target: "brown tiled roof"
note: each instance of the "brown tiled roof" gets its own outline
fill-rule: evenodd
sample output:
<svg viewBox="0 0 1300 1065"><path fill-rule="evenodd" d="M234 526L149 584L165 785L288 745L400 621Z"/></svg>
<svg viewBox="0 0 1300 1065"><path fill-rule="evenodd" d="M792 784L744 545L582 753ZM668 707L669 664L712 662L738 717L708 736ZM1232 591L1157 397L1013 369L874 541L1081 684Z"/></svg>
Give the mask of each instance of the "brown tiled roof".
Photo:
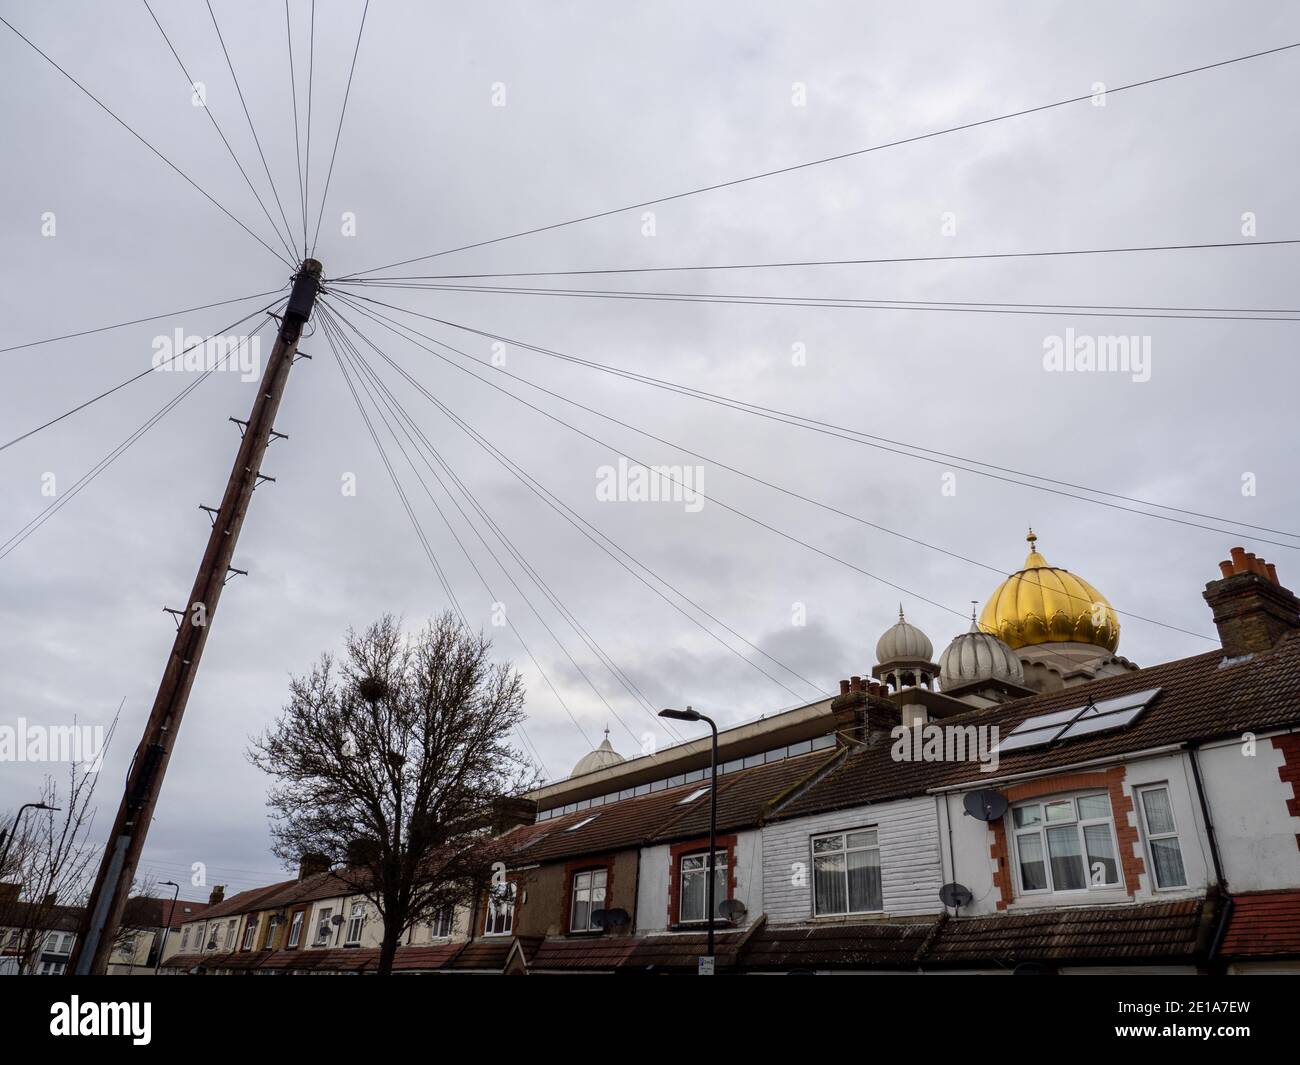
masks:
<svg viewBox="0 0 1300 1065"><path fill-rule="evenodd" d="M630 951L622 967L627 970L652 971L696 971L699 958L707 952L707 933L668 933L647 936L638 940L635 947ZM738 951L748 933L742 932L715 933L716 967L721 970L735 965Z"/></svg>
<svg viewBox="0 0 1300 1065"><path fill-rule="evenodd" d="M514 942L513 938L506 936L475 939L465 944L448 967L455 970L486 970L498 972L503 969Z"/></svg>
<svg viewBox="0 0 1300 1065"><path fill-rule="evenodd" d="M719 780L717 804L717 830L723 832L759 824L768 810L800 785L817 774L842 752L832 749L798 756L726 775ZM708 833L709 802L707 793L652 837L656 841L690 838Z"/></svg>
<svg viewBox="0 0 1300 1065"><path fill-rule="evenodd" d="M0 907L0 928L28 928L35 927L49 931L78 931L84 911L84 907L55 905L47 907L43 904L17 901L11 901Z"/></svg>
<svg viewBox="0 0 1300 1065"><path fill-rule="evenodd" d="M707 791L683 805L683 801L701 789L705 781L697 781L670 789L576 812L515 831L529 831L528 846L515 849L516 861L545 861L607 852L651 842L693 837L707 832L709 804ZM838 752L829 749L735 772L720 778L718 792L718 827L721 832L758 824L771 805L803 781L817 774Z"/></svg>
<svg viewBox="0 0 1300 1065"><path fill-rule="evenodd" d="M699 788L698 782L639 797L632 798L569 815L548 834L525 851L524 856L529 861L540 861L606 852L639 845L648 840L686 812L687 808L676 805ZM585 818L592 818L591 822L567 831L565 826L581 824ZM542 822L549 826L555 822Z"/></svg>
<svg viewBox="0 0 1300 1065"><path fill-rule="evenodd" d="M201 918L209 908L209 904L178 899L173 907L173 899L144 896L129 898L125 906L122 922L125 926L135 928L160 928L164 926L177 927L189 921Z"/></svg>
<svg viewBox="0 0 1300 1065"><path fill-rule="evenodd" d="M257 900L257 909L277 909L327 898L339 897L358 894L357 886L337 873L333 871L310 875L302 880L289 882L279 890Z"/></svg>
<svg viewBox="0 0 1300 1065"><path fill-rule="evenodd" d="M1129 963L1142 960L1193 960L1207 950L1213 929L1216 903L1212 897L1142 904L1027 911L947 920L923 955L925 965L1011 967L1025 960L1057 964L1108 961Z"/></svg>
<svg viewBox="0 0 1300 1065"><path fill-rule="evenodd" d="M767 926L753 938L745 951L742 966L747 970L783 970L846 968L858 970L876 968L901 969L915 968L921 951L935 930L935 921L927 920L914 923L869 922L787 926Z"/></svg>
<svg viewBox="0 0 1300 1065"><path fill-rule="evenodd" d="M379 950L372 948L336 948L245 952L231 952L176 955L167 960L166 967L190 970L200 965L210 971L228 969L327 972L373 972L378 966ZM463 948L465 944L456 943L436 946L404 946L398 948L394 960L394 971L428 971L445 968Z"/></svg>
<svg viewBox="0 0 1300 1065"><path fill-rule="evenodd" d="M1276 890L1234 895L1234 907L1220 953L1227 957L1255 958L1300 956L1300 890Z"/></svg>
<svg viewBox="0 0 1300 1065"><path fill-rule="evenodd" d="M1300 631L1288 635L1272 650L1225 667L1221 649L1073 687L943 719L943 725L997 725L1003 737L1029 716L1082 706L1091 698L1100 700L1158 687L1162 692L1131 728L1046 747L1004 753L995 774L980 774L978 763L896 762L891 756L888 734L880 734L874 744L850 754L843 763L772 816L780 819L924 793L927 789L1058 767L1108 756L1189 741L1231 736L1300 722Z"/></svg>
<svg viewBox="0 0 1300 1065"><path fill-rule="evenodd" d="M289 880L240 892L207 909L204 913L192 919L206 919L239 915L266 908L263 904L264 900L298 883L296 880Z"/></svg>
<svg viewBox="0 0 1300 1065"><path fill-rule="evenodd" d="M631 936L601 936L589 938L548 937L539 945L530 962L530 970L579 970L583 971L616 969L624 964L640 940Z"/></svg>

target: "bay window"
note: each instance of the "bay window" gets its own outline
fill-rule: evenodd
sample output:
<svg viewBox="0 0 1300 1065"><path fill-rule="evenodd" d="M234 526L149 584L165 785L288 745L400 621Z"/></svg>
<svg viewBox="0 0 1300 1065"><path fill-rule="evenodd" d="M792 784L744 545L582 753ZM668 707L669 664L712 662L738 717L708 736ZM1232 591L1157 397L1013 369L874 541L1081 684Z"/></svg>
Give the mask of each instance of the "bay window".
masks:
<svg viewBox="0 0 1300 1065"><path fill-rule="evenodd" d="M679 918L681 922L701 922L708 919L707 906L707 876L706 865L707 853L683 855L680 860L680 895ZM714 896L715 908L727 898L728 878L727 851L714 851Z"/></svg>
<svg viewBox="0 0 1300 1065"><path fill-rule="evenodd" d="M1138 789L1147 842L1156 890L1187 886L1187 880L1168 787L1163 785Z"/></svg>
<svg viewBox="0 0 1300 1065"><path fill-rule="evenodd" d="M814 893L814 915L819 916L880 912L883 908L878 830L872 828L816 836L812 840Z"/></svg>
<svg viewBox="0 0 1300 1065"><path fill-rule="evenodd" d="M1109 795L1098 793L1020 805L1012 809L1014 849L1021 893L1067 892L1120 886L1118 852Z"/></svg>

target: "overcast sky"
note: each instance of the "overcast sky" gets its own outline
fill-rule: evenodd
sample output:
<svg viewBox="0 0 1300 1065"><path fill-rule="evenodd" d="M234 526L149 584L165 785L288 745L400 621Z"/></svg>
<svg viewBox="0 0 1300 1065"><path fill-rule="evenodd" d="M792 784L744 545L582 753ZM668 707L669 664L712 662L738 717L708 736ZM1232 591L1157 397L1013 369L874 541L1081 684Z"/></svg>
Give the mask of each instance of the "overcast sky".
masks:
<svg viewBox="0 0 1300 1065"><path fill-rule="evenodd" d="M1281 3L1064 4L510 3L459 5L372 0L316 249L327 278L1082 94L1299 41L1300 13ZM640 461L703 466L704 505L599 501L599 470L618 456L346 310L384 351L567 505L741 636L829 692L841 677L870 672L875 641L903 607L941 650L1000 581L998 573L830 513L719 468L718 461L1008 574L1020 567L1031 522L1046 558L1087 578L1123 613L1120 653L1143 665L1212 649L1214 643L1130 615L1213 636L1201 589L1236 542L1277 563L1284 584L1300 585L1293 552L1240 534L1192 528L972 474L755 417L507 345L504 370L662 438L661 444L504 377L499 384ZM685 303L383 289L366 295L495 334L927 448L1276 530L1298 529L1295 324ZM641 209L387 271L415 275L873 258L1238 241L1248 211L1259 241L1300 236L1293 199L1300 138L1287 116L1300 87L1300 49L1011 120L658 205L650 236ZM188 884L193 862L231 891L279 878L263 809L267 780L245 760L247 741L280 711L290 678L385 610L415 626L449 606L320 331L293 372L264 470L234 561L244 570L223 596L147 844L142 872ZM103 840L174 634L165 606L183 605L209 529L199 505L218 503L255 385L219 372L0 563L2 723L105 723L123 702L119 734L102 772L95 840ZM8 30L1 27L0 347L282 287L290 271ZM813 698L817 692L715 626L714 631L797 693L776 684L658 598L543 504L387 366L381 375L460 477L595 640L656 706L691 704L730 724ZM1285 246L1140 254L472 282L630 290L923 301L1292 308L1297 251ZM142 3L0 3L1 13L265 242L280 244ZM623 754L659 729L511 562L510 571L616 713L597 698L431 480L435 497L586 735L569 718L508 629L492 626L492 599L381 428L418 518L466 614L527 677L528 735L553 779L564 775L606 728ZM157 336L214 334L262 303L247 301L4 354L0 412L6 441L150 365ZM60 495L193 377L159 372L0 453L4 538L42 512L50 473ZM217 0L214 7L297 244L302 219L282 3ZM277 223L280 217L204 3L160 0L154 9ZM308 209L314 230L363 4L317 3ZM1045 372L1044 341L1065 331L1149 337L1150 376ZM0 810L32 799L49 765L0 766ZM309 2L292 0L300 117L305 135ZM484 337L404 319L482 361L493 355ZM745 519L721 502L907 590L900 592Z"/></svg>

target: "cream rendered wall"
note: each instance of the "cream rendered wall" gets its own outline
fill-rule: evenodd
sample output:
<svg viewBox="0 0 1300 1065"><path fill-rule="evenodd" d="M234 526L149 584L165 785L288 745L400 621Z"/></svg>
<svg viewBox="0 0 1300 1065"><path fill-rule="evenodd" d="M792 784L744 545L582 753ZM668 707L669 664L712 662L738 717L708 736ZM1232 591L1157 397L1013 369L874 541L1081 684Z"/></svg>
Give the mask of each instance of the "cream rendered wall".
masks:
<svg viewBox="0 0 1300 1065"><path fill-rule="evenodd" d="M1279 778L1278 770L1284 763L1282 753L1270 743L1267 733L1255 738L1253 756L1242 753L1249 748L1240 739L1202 748L1199 759L1229 889L1238 892L1300 887L1300 848L1297 844L1300 819L1288 813L1287 802L1294 797L1292 786Z"/></svg>

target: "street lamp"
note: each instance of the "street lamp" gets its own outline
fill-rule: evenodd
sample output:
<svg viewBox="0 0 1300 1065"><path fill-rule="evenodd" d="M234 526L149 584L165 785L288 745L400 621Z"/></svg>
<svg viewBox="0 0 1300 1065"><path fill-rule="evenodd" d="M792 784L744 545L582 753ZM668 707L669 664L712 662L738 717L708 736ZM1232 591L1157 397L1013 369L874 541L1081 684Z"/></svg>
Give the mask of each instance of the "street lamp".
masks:
<svg viewBox="0 0 1300 1065"><path fill-rule="evenodd" d="M696 711L688 705L685 711L667 708L660 711L658 716L681 721L707 723L711 730L710 790L709 802L710 806L706 888L707 894L707 957L713 959L715 952L714 922L715 918L715 855L717 800L717 765L718 731L715 723L711 718Z"/></svg>
<svg viewBox="0 0 1300 1065"><path fill-rule="evenodd" d="M155 975L158 975L162 957L164 952L174 916L174 910L179 892L179 884L171 881L161 881L158 886L170 886L174 888L174 892L166 924L164 927L155 967Z"/></svg>
<svg viewBox="0 0 1300 1065"><path fill-rule="evenodd" d="M10 847L14 838L18 833L18 826L25 810L32 809L57 811L61 808L51 806L43 802L25 804L19 808L8 834L4 839L3 851L0 851L0 871L4 870Z"/></svg>

